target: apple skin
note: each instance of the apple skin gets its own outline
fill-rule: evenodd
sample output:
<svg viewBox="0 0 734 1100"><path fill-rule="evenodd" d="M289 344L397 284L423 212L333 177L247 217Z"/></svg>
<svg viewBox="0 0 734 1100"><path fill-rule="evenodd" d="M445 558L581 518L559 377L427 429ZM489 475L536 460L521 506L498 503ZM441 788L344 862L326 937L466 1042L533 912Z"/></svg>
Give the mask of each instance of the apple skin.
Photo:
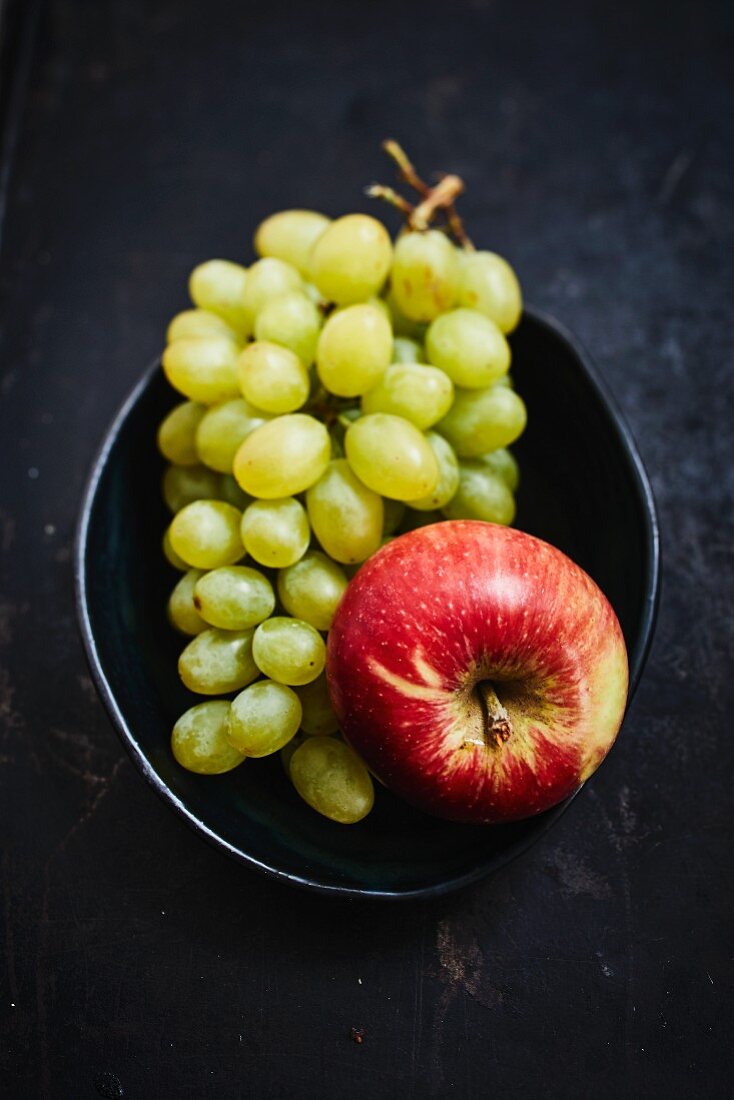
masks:
<svg viewBox="0 0 734 1100"><path fill-rule="evenodd" d="M344 595L328 637L327 678L342 732L375 775L396 794L427 813L459 822L482 823L510 822L542 812L568 797L598 767L613 743L624 715L628 686L628 663L622 632L610 603L589 576L557 548L514 529L471 520L442 522L410 532L386 545L360 568Z"/></svg>

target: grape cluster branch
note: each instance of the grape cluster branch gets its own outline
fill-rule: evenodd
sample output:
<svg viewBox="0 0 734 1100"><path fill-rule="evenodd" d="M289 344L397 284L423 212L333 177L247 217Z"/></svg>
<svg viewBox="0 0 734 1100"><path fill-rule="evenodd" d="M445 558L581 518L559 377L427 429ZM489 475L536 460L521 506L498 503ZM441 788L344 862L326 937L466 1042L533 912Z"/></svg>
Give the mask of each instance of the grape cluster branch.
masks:
<svg viewBox="0 0 734 1100"><path fill-rule="evenodd" d="M419 176L404 150L396 141L390 139L383 142L383 149L397 165L400 180L417 192L422 200L414 205L392 187L375 184L366 189L368 196L386 201L405 216L407 226L414 231L424 231L429 228L437 214L441 212L445 220L444 228L465 250L473 250L473 244L467 235L461 218L456 210L455 201L464 190L464 184L460 177L454 174L443 174L435 186L431 187Z"/></svg>

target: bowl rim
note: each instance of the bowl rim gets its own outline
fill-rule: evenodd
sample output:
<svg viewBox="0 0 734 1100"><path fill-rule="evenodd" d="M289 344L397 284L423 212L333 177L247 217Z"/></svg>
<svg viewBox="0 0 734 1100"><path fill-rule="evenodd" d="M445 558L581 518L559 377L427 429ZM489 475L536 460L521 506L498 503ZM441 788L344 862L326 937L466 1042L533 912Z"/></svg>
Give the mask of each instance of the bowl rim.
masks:
<svg viewBox="0 0 734 1100"><path fill-rule="evenodd" d="M314 893L336 897L407 901L436 897L465 888L502 869L540 840L568 808L587 782L581 785L570 796L544 814L533 831L464 873L429 885L403 890L324 883L316 877L286 871L249 854L214 831L173 792L152 766L120 708L103 669L94 634L88 605L87 566L89 526L100 481L127 417L160 368L160 357L152 362L121 403L101 439L83 489L73 554L76 613L85 655L95 687L121 741L139 771L156 792L196 833L243 865L277 881L290 883ZM579 362L598 398L607 408L620 437L644 507L646 589L642 619L634 650L629 654L630 678L626 710L627 714L650 650L659 605L661 562L659 522L651 483L634 439L621 411L583 343L553 316L526 305L523 315L561 341Z"/></svg>

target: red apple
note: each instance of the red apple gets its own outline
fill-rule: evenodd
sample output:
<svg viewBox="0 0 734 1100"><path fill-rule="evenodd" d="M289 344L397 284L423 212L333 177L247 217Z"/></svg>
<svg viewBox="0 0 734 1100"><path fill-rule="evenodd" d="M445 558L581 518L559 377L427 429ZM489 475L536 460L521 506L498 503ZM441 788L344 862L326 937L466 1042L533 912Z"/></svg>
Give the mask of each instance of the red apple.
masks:
<svg viewBox="0 0 734 1100"><path fill-rule="evenodd" d="M623 635L612 607L592 579L558 549L517 530L478 521L454 521L424 527L390 542L362 566L345 593L329 635L327 669L329 686L342 731L370 769L389 789L424 811L458 822L505 823L538 813L565 799L596 769L610 749L623 718L628 688L628 667Z"/></svg>

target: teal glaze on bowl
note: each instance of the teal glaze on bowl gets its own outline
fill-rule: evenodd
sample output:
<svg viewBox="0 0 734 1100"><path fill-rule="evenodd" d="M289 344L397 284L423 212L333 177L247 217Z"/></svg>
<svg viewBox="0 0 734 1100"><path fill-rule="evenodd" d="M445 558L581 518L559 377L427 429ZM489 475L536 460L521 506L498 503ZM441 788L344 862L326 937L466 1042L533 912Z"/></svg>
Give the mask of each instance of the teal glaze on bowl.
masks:
<svg viewBox="0 0 734 1100"><path fill-rule="evenodd" d="M161 538L170 519L160 496L160 478L164 465L155 446L156 425L180 397L169 388L157 363L148 370L116 415L92 468L82 503L75 558L78 615L88 660L97 689L128 752L151 785L200 834L244 864L282 880L327 893L387 898L429 897L472 883L518 856L557 820L571 799L535 818L511 825L478 827L445 823L412 809L378 786L374 812L356 826L338 826L310 810L294 792L277 756L247 763L224 776L201 777L179 768L169 750L170 729L180 713L199 700L179 682L175 663L185 641L170 629L164 612L168 595L179 576L162 557ZM558 546L589 572L609 598L620 619L630 655L631 693L639 681L652 637L659 589L660 558L657 519L651 489L629 430L577 341L553 320L529 309L512 339L514 383L528 405L529 427L515 448L522 476L516 525Z"/></svg>

